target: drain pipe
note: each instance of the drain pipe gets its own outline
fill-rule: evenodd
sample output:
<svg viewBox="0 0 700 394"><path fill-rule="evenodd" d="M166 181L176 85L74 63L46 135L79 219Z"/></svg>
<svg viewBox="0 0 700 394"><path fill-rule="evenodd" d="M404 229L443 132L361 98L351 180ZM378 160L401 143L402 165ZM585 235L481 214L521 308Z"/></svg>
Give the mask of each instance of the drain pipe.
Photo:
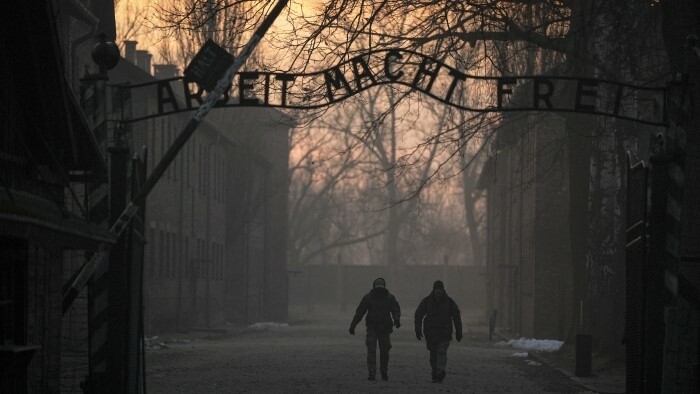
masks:
<svg viewBox="0 0 700 394"><path fill-rule="evenodd" d="M70 73L74 76L71 80L78 81L78 69L72 66L77 56L77 48L89 39L96 36L99 26L100 20L83 4L77 0L67 0L62 4L65 4L69 15L77 18L90 25L90 30L85 34L80 36L71 42L69 54Z"/></svg>
<svg viewBox="0 0 700 394"><path fill-rule="evenodd" d="M211 185L211 147L219 144L221 140L221 134L216 132L216 139L208 144L206 152L207 156L206 167L206 171L204 175L205 179L206 205L206 245L206 259L207 263L206 278L206 289L205 318L207 328L211 327L211 304L210 300L211 294L210 289L211 283L212 265L213 263L211 253L211 229L210 231L211 219L210 217L211 213L211 194L212 190Z"/></svg>

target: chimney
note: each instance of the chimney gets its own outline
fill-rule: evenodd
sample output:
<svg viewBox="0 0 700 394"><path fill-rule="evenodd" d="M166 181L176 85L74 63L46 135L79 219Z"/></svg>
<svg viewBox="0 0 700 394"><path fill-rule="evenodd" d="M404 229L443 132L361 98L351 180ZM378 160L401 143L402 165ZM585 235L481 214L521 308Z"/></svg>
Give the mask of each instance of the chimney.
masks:
<svg viewBox="0 0 700 394"><path fill-rule="evenodd" d="M154 76L158 79L164 79L177 77L179 71L176 65L172 64L159 64L154 66Z"/></svg>
<svg viewBox="0 0 700 394"><path fill-rule="evenodd" d="M124 46L124 59L125 59L133 64L136 64L136 51L137 41L125 41L123 42Z"/></svg>
<svg viewBox="0 0 700 394"><path fill-rule="evenodd" d="M151 63L152 55L148 51L144 50L136 50L136 65L140 68L145 71L150 75L151 73Z"/></svg>

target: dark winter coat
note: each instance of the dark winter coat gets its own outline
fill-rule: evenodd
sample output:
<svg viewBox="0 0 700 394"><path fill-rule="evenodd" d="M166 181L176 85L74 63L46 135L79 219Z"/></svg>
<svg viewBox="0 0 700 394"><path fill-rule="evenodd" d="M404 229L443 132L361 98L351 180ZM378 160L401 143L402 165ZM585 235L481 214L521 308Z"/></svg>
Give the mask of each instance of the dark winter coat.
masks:
<svg viewBox="0 0 700 394"><path fill-rule="evenodd" d="M437 342L448 341L452 339L452 326L454 325L457 336L461 338L462 332L462 325L460 311L453 299L445 294L440 301L433 293L422 300L415 313L415 331L422 332L428 342L437 343Z"/></svg>
<svg viewBox="0 0 700 394"><path fill-rule="evenodd" d="M379 334L393 332L393 326L395 321L399 321L401 313L399 304L394 296L385 288L373 288L369 293L364 296L356 310L351 326L354 329L366 313L367 314L366 321L367 328Z"/></svg>

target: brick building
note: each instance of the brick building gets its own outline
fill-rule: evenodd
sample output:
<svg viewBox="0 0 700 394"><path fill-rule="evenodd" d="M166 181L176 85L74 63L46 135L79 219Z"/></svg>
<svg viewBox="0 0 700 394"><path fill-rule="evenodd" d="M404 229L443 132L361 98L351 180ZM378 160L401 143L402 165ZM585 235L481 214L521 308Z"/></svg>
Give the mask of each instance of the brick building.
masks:
<svg viewBox="0 0 700 394"><path fill-rule="evenodd" d="M289 119L278 111L270 109L229 109L212 111L181 151L147 199L144 296L146 332L151 332L202 327L220 326L227 322L245 322L286 319L286 211ZM157 98L138 88L120 90L119 85L155 82L151 69L161 79L176 77L178 69L171 65L151 65L149 53L136 49L136 42L126 42L124 61L110 73L111 97L115 116L135 118L154 111ZM182 113L125 124L131 148L135 153L147 149L149 174L192 114Z"/></svg>
<svg viewBox="0 0 700 394"><path fill-rule="evenodd" d="M524 336L557 339L565 338L570 321L572 276L569 252L568 215L568 170L564 119L554 114L517 114L507 117L496 131L496 149L485 165L478 187L487 190L487 310L498 310L498 324Z"/></svg>
<svg viewBox="0 0 700 394"><path fill-rule="evenodd" d="M124 308L120 305L111 269L121 265L104 263L69 308L63 309L65 285L100 244L120 245L107 230L111 217L119 213L112 187L116 142L123 137L129 143L124 162L147 146L150 172L189 114L123 126L115 121L153 104L152 98L125 95L113 85L123 82L151 81L148 53L139 52L139 67L123 61L103 79L90 55L98 33L106 32L108 41L114 39L114 7L111 1L87 2L68 0L60 2L44 1L7 5L3 26L13 26L0 36L3 120L0 124L0 364L0 392L83 392L83 388L107 387L124 388L138 383L138 374L123 375L123 370L135 371L133 346L140 346L132 327L118 322ZM146 291L148 329L158 330L222 324L226 321L284 320L286 316L286 197L289 124L280 112L261 110L227 110L219 125L206 121L166 173L147 203L146 239ZM173 72L159 66L159 74Z"/></svg>
<svg viewBox="0 0 700 394"><path fill-rule="evenodd" d="M50 1L37 1L28 3L8 3L4 8L2 25L9 28L3 30L0 40L3 55L0 64L2 122L0 126L0 284L0 392L60 392L67 371L63 362L72 362L71 343L65 339L66 329L78 321L87 322L85 291L79 304L79 320L69 312L65 317L62 308L63 288L66 278L83 260L84 250L93 250L101 243L113 244L115 240L90 213L89 191L103 186L106 181L107 167L100 136L96 135L79 103L77 71L88 64L90 47L94 44L95 32L101 28L110 29L87 7L78 1L67 1L56 4ZM87 350L87 332L81 347Z"/></svg>

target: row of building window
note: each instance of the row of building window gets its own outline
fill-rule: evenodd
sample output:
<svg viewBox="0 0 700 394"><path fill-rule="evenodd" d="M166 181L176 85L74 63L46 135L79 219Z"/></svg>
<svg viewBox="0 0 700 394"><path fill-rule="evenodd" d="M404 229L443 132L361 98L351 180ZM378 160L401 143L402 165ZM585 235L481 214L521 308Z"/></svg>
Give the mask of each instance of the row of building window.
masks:
<svg viewBox="0 0 700 394"><path fill-rule="evenodd" d="M172 278L178 277L179 269L181 277L191 277L217 279L223 279L224 273L225 249L223 244L212 241L208 247L205 239L195 238L192 253L190 253L190 238L186 236L182 237L173 232L161 230L149 229L147 241L146 265L152 268L150 272L159 277ZM210 248L208 256L206 248Z"/></svg>
<svg viewBox="0 0 700 394"><path fill-rule="evenodd" d="M196 192L206 196L209 192L214 200L223 202L225 195L225 184L226 164L225 157L217 152L217 147L212 144L204 144L194 135L186 144L166 171L164 179L171 182L183 181L187 187L193 187L196 182ZM149 159L149 170L152 171L168 149L173 144L179 130L166 118L152 120L149 125L151 131L148 142L151 153ZM180 171L184 179L180 179Z"/></svg>

